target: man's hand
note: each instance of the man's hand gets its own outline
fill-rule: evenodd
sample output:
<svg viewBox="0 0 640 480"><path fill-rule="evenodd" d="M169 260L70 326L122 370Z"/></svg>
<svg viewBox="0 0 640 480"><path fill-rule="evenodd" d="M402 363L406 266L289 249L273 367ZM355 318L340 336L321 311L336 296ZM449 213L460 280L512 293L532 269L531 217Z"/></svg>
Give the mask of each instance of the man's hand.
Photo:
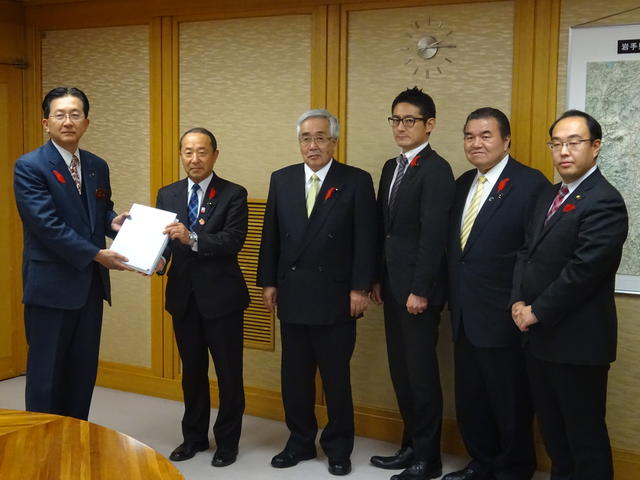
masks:
<svg viewBox="0 0 640 480"><path fill-rule="evenodd" d="M411 314L416 315L421 313L428 308L428 299L411 293L408 298L406 304L407 311Z"/></svg>
<svg viewBox="0 0 640 480"><path fill-rule="evenodd" d="M178 239L182 244L187 245L189 244L189 231L183 223L177 222L173 222L165 227L164 233L168 234L170 239Z"/></svg>
<svg viewBox="0 0 640 480"><path fill-rule="evenodd" d="M128 258L114 251L106 249L101 249L94 258L94 260L109 269L122 270L131 270L124 262L128 262Z"/></svg>
<svg viewBox="0 0 640 480"><path fill-rule="evenodd" d="M154 270L154 273L156 273L160 271L165 267L166 263L165 259L161 256L158 261Z"/></svg>
<svg viewBox="0 0 640 480"><path fill-rule="evenodd" d="M129 217L129 212L124 212L114 218L111 223L111 229L114 231L118 232L122 226L123 222L124 223L125 219Z"/></svg>
<svg viewBox="0 0 640 480"><path fill-rule="evenodd" d="M264 287L262 297L263 295L263 302L265 306L270 312L274 313L277 303L277 287Z"/></svg>
<svg viewBox="0 0 640 480"><path fill-rule="evenodd" d="M521 309L525 306L525 302L523 301L517 301L511 306L512 317L515 323L517 317L520 313Z"/></svg>
<svg viewBox="0 0 640 480"><path fill-rule="evenodd" d="M372 289L370 293L370 297L373 302L379 305L383 303L383 299L381 286L378 282L372 286Z"/></svg>
<svg viewBox="0 0 640 480"><path fill-rule="evenodd" d="M359 290L350 290L350 313L352 317L357 317L363 313L367 309L369 302L369 297L367 292Z"/></svg>
<svg viewBox="0 0 640 480"><path fill-rule="evenodd" d="M522 331L528 331L529 327L534 324L538 323L538 320L535 314L533 313L531 305L526 305L522 304L515 314L514 321L518 327ZM512 309L512 317L513 315L513 306Z"/></svg>

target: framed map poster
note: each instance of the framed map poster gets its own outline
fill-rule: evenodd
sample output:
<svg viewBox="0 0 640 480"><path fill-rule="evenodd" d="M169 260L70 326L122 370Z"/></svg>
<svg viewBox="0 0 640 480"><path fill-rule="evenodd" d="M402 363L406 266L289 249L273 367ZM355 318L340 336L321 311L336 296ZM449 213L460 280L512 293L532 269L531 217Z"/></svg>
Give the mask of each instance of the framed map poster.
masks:
<svg viewBox="0 0 640 480"><path fill-rule="evenodd" d="M592 26L570 28L567 88L567 108L586 111L598 120L603 129L602 147L597 162L603 174L620 192L625 200L629 216L629 234L623 250L622 260L616 278L616 293L640 294L640 25Z"/></svg>

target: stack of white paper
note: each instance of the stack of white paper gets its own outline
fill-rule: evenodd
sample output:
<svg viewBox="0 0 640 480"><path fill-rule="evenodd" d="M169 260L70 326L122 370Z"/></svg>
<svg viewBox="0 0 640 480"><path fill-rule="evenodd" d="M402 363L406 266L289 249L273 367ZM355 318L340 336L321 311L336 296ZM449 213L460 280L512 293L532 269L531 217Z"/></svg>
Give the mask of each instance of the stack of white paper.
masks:
<svg viewBox="0 0 640 480"><path fill-rule="evenodd" d="M113 242L110 249L115 251L127 257L129 261L125 264L132 268L148 275L152 274L158 261L168 242L168 235L162 233L167 225L175 221L177 217L175 213L134 203L129 211L129 218L126 219Z"/></svg>

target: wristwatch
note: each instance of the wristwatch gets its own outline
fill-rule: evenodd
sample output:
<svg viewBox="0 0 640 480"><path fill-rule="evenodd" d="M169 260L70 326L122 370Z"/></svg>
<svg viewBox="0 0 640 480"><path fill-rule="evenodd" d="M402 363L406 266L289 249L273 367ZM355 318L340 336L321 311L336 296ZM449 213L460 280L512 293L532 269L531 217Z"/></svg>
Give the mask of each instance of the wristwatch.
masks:
<svg viewBox="0 0 640 480"><path fill-rule="evenodd" d="M197 242L198 241L198 237L196 233L192 231L190 231L189 234L189 246L193 247Z"/></svg>

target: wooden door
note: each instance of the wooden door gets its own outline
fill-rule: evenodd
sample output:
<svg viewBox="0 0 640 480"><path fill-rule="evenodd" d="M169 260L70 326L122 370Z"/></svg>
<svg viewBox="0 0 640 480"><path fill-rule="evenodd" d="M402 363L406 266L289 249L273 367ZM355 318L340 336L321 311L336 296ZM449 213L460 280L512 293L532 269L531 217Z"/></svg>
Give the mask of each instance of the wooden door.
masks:
<svg viewBox="0 0 640 480"><path fill-rule="evenodd" d="M21 301L21 242L22 237L21 226L15 205L13 190L13 164L23 151L23 120L22 71L13 66L0 65L0 247L0 379L17 376L25 371L26 352Z"/></svg>

